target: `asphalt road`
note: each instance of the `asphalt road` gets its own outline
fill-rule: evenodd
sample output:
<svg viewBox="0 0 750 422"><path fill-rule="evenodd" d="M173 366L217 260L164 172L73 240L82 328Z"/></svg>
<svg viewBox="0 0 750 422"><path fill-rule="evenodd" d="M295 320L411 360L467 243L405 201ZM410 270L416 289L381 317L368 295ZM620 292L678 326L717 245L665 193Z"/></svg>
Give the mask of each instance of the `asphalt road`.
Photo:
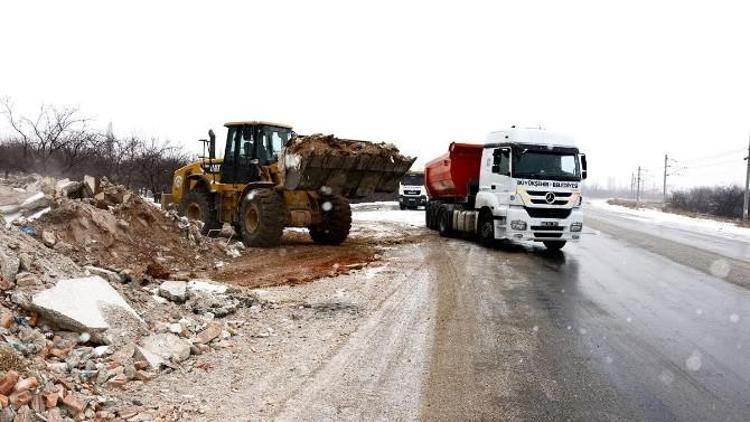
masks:
<svg viewBox="0 0 750 422"><path fill-rule="evenodd" d="M431 420L748 420L750 416L750 289L750 251L747 244L633 221L618 215L592 210L585 220L588 234L581 243L567 245L561 253L550 254L541 247L515 246L487 249L467 240L434 238L425 243L425 265L435 269L435 324L421 407L421 418Z"/></svg>

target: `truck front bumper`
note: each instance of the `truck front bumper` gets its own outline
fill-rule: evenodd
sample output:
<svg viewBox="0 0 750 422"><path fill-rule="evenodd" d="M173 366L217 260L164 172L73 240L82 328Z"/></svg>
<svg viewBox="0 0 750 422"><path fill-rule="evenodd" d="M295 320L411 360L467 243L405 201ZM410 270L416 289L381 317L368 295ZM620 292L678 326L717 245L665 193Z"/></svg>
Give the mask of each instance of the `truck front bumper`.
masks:
<svg viewBox="0 0 750 422"><path fill-rule="evenodd" d="M427 202L426 196L410 196L401 195L399 198L399 203L405 206L412 207L425 206Z"/></svg>
<svg viewBox="0 0 750 422"><path fill-rule="evenodd" d="M495 217L495 238L520 241L560 241L575 242L580 240L583 226L583 214L581 208L573 208L567 218L555 218L545 217L537 218L531 217L524 207L509 207L505 219Z"/></svg>

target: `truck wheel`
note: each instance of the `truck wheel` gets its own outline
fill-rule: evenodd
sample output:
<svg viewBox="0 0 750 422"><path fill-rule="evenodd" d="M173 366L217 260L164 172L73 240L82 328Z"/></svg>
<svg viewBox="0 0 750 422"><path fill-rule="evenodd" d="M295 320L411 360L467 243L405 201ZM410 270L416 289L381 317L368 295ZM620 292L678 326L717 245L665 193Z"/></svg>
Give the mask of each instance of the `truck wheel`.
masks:
<svg viewBox="0 0 750 422"><path fill-rule="evenodd" d="M486 247L490 247L494 245L496 241L494 233L494 222L492 214L487 211L485 211L480 214L478 229L479 233L478 234L480 244Z"/></svg>
<svg viewBox="0 0 750 422"><path fill-rule="evenodd" d="M210 235L215 236L216 232L209 231L222 228L222 224L218 219L212 194L208 192L198 191L188 191L182 199L180 206L180 214L186 217L190 220L200 221L204 223L201 233L204 235Z"/></svg>
<svg viewBox="0 0 750 422"><path fill-rule="evenodd" d="M452 227L452 210L446 207L441 207L438 211L438 216L439 222L438 226L439 234L444 237L449 237L453 234Z"/></svg>
<svg viewBox="0 0 750 422"><path fill-rule="evenodd" d="M431 207L429 203L425 205L425 225L428 229L432 229L431 218L432 218Z"/></svg>
<svg viewBox="0 0 750 422"><path fill-rule="evenodd" d="M332 197L325 197L321 199L322 222L309 227L309 232L311 237L315 243L329 245L339 245L347 238L351 227L351 210L349 202L344 196L334 196Z"/></svg>
<svg viewBox="0 0 750 422"><path fill-rule="evenodd" d="M566 241L544 241L543 243L548 250L553 251L558 251L564 247L566 243Z"/></svg>
<svg viewBox="0 0 750 422"><path fill-rule="evenodd" d="M406 206L402 204L399 204L400 210L405 210Z"/></svg>
<svg viewBox="0 0 750 422"><path fill-rule="evenodd" d="M271 189L253 189L243 198L240 213L240 225L243 241L247 246L256 247L271 247L279 245L283 231L285 215L281 197Z"/></svg>

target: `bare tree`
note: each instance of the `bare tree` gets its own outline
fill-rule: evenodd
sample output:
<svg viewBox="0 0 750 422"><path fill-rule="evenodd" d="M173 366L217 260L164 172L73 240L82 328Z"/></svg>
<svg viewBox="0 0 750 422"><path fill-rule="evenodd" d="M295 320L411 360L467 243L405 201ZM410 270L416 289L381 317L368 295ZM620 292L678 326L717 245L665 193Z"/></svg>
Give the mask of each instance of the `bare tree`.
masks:
<svg viewBox="0 0 750 422"><path fill-rule="evenodd" d="M63 173L75 166L82 151L96 142L98 134L88 128L89 119L81 116L78 109L67 107L60 109L53 106L42 105L35 119L15 116L12 104L9 99L5 97L0 103L7 120L10 126L17 136L17 140L21 143L24 157L32 157L31 170L37 170L46 174L50 172ZM50 168L53 163L58 168ZM55 158L62 158L57 162Z"/></svg>

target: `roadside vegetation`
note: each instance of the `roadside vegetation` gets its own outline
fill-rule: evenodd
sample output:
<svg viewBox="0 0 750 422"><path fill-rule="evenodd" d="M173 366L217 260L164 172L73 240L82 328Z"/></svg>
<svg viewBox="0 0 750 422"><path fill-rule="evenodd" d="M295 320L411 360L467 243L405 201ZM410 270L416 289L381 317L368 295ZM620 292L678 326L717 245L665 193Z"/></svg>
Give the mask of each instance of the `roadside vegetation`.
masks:
<svg viewBox="0 0 750 422"><path fill-rule="evenodd" d="M672 213L694 216L705 216L731 220L741 219L742 215L744 191L741 187L734 185L729 186L697 187L672 192L667 199L666 204L662 201L651 199L641 199L639 206L643 208L653 208ZM612 198L607 203L636 209L636 201L632 199Z"/></svg>
<svg viewBox="0 0 750 422"><path fill-rule="evenodd" d="M0 168L6 178L11 173L36 173L49 176L64 177L79 180L85 175L105 176L115 183L124 185L131 190L150 190L155 195L171 189L171 180L174 169L188 162L190 156L180 147L158 139L135 136L119 137L114 135L110 126L104 131L93 127L94 121L75 108L43 105L35 116L16 115L12 102L8 98L0 100L0 112L5 121L0 124Z"/></svg>

